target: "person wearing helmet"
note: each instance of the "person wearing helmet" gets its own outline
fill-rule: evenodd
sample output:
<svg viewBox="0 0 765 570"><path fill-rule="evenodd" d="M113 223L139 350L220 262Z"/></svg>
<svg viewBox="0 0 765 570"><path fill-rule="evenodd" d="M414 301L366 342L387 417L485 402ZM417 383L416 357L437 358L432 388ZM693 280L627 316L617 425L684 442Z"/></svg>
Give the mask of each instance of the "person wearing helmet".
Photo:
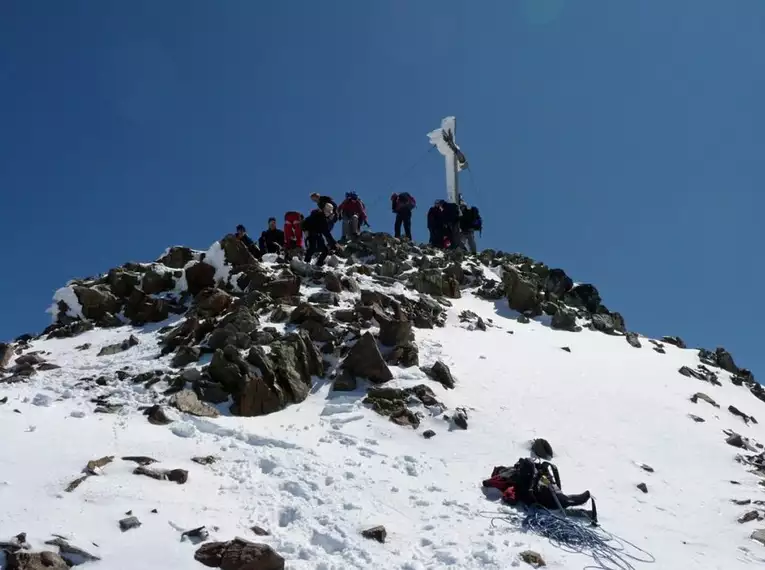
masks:
<svg viewBox="0 0 765 570"><path fill-rule="evenodd" d="M361 226L365 224L369 225L367 219L366 209L364 204L355 192L347 192L344 200L339 207L338 212L338 217L342 220L343 240L354 239L359 236Z"/></svg>
<svg viewBox="0 0 765 570"><path fill-rule="evenodd" d="M412 211L416 206L416 201L412 195L406 192L399 194L393 193L391 197L392 206L392 210L396 215L394 226L394 234L396 238L401 238L401 228L403 223L405 235L408 240L412 241L411 225Z"/></svg>

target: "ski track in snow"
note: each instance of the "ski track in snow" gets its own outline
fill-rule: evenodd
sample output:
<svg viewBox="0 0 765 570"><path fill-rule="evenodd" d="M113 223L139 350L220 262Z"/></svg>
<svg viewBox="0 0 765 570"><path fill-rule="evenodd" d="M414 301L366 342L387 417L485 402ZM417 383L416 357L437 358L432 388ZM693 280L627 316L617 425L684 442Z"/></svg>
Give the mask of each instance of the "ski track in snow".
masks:
<svg viewBox="0 0 765 570"><path fill-rule="evenodd" d="M443 359L458 381L455 390L446 390L416 369L393 368L393 387L426 383L450 409L463 405L469 412L469 430L451 430L445 419L427 414L418 430L397 426L361 404L366 388L350 393L331 393L329 381L318 380L308 400L266 417L205 419L181 415L169 426L153 426L135 408L159 401L164 382L147 389L128 380L102 387L81 378L113 377L119 369L135 374L168 367L170 356L158 359L157 326L90 331L71 339L36 340L30 346L62 369L38 372L27 384L1 385L0 426L4 452L0 457L0 541L25 531L36 550L56 533L103 559L83 567L122 570L141 568L203 569L192 557L197 546L181 540L179 530L206 525L213 539L228 540L238 536L272 545L292 570L399 569L505 569L523 564L517 554L527 548L541 553L551 568L580 569L592 563L585 555L565 553L544 539L506 523L492 526L489 514L507 510L482 492L481 483L496 465L507 465L528 454L530 440L541 436L551 441L566 492L592 491L597 500L603 527L654 554L655 565L635 563L635 568L731 570L762 566L765 548L748 538L757 523L738 525L735 520L750 507L735 506L730 499L761 499L758 479L733 460L738 450L725 444L725 428L765 442L762 426L746 424L726 411L729 404L759 418L764 405L720 372L721 388L679 375L678 368L698 365L697 351L666 346L666 355L657 354L644 338L642 350L629 346L624 339L586 330L576 334L553 330L540 321L520 325L502 302L486 302L467 293L453 302L445 328L415 331L422 367ZM188 469L190 480L184 485L132 475L135 464L120 458L132 455L153 456L159 467ZM113 455L116 459L69 494L64 490L90 459ZM97 358L99 348L122 340L134 333L141 343L124 353ZM485 332L467 330L457 316L466 309L493 323ZM90 398L106 394L126 407L114 414L97 414ZM389 531L385 545L362 538L359 531L382 523ZM142 521L142 527L123 533L116 524L129 510ZM722 408L688 401L697 391L708 393ZM190 461L193 456L217 455L219 461L206 467ZM392 291L361 276L362 288ZM258 538L248 529L256 524L272 534ZM225 264L216 262L216 276L229 278ZM343 292L340 308L350 306L355 296ZM704 417L706 423L693 423L688 413ZM430 441L421 436L427 428L437 433ZM635 489L639 482L648 484L648 495ZM398 283L393 291L416 296ZM220 262L221 252L211 249L207 254ZM640 462L654 467L654 474L641 470ZM306 286L304 296L322 288Z"/></svg>

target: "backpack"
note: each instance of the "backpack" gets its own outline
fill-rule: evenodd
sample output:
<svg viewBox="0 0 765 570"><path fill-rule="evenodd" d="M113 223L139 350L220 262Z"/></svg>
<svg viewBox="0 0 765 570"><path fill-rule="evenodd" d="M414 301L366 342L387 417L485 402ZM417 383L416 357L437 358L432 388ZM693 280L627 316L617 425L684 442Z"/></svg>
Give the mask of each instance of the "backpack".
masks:
<svg viewBox="0 0 765 570"><path fill-rule="evenodd" d="M474 206L464 210L462 215L463 219L463 228L478 231L480 232L482 229L482 219L478 208Z"/></svg>
<svg viewBox="0 0 765 570"><path fill-rule="evenodd" d="M498 466L494 468L491 478L484 481L483 486L496 488L503 493L503 501L511 505L521 503L532 504L536 502L536 495L541 486L553 483L560 488L560 479L557 468L548 462L537 463L529 458L521 458L511 467Z"/></svg>
<svg viewBox="0 0 765 570"><path fill-rule="evenodd" d="M398 195L397 202L397 209L404 210L410 210L416 207L416 203L413 197L409 193L405 192Z"/></svg>

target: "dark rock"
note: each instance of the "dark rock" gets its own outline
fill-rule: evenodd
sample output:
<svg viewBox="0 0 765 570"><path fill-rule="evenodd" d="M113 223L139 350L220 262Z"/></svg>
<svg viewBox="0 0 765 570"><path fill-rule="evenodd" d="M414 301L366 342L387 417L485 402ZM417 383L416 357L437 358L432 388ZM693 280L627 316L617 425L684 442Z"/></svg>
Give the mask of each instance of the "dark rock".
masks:
<svg viewBox="0 0 765 570"><path fill-rule="evenodd" d="M200 400L195 392L191 390L184 389L171 397L169 401L170 405L175 407L182 412L199 417L207 417L214 418L220 415L217 409L207 403Z"/></svg>
<svg viewBox="0 0 765 570"><path fill-rule="evenodd" d="M425 439L429 439L435 436L437 434L432 430L427 430L423 432L423 436Z"/></svg>
<svg viewBox="0 0 765 570"><path fill-rule="evenodd" d="M684 366L679 369L679 373L687 377L698 379L716 385L721 386L716 374L710 371L703 366L699 366L699 370L693 370L686 366Z"/></svg>
<svg viewBox="0 0 765 570"><path fill-rule="evenodd" d="M325 286L327 290L333 293L338 293L342 292L343 288L342 281L341 277L335 273L328 273L325 277Z"/></svg>
<svg viewBox="0 0 765 570"><path fill-rule="evenodd" d="M150 457L144 456L126 456L121 458L124 461L130 461L142 466L146 466L157 462L158 461Z"/></svg>
<svg viewBox="0 0 765 570"><path fill-rule="evenodd" d="M188 263L194 259L194 254L190 248L179 246L173 246L167 250L167 251L163 256L156 260L157 263L160 263L168 267L176 269L183 269Z"/></svg>
<svg viewBox="0 0 765 570"><path fill-rule="evenodd" d="M742 418L747 425L751 422L756 424L758 423L755 418L744 413L734 406L730 405L728 408L729 412L734 415Z"/></svg>
<svg viewBox="0 0 765 570"><path fill-rule="evenodd" d="M122 532L126 532L126 531L140 527L142 523L135 516L131 516L126 518L119 521L119 525Z"/></svg>
<svg viewBox="0 0 765 570"><path fill-rule="evenodd" d="M642 345L637 334L633 332L627 332L625 336L628 343L635 348L641 348Z"/></svg>
<svg viewBox="0 0 765 570"><path fill-rule="evenodd" d="M538 438L533 441L532 444L531 449L534 454L539 457L546 460L550 460L554 457L553 450L550 444L546 439Z"/></svg>
<svg viewBox="0 0 765 570"><path fill-rule="evenodd" d="M571 278L567 276L564 270L560 269L552 269L545 278L543 284L543 289L548 297L556 299L562 299L573 287L573 282Z"/></svg>
<svg viewBox="0 0 765 570"><path fill-rule="evenodd" d="M59 549L59 554L69 565L73 566L82 564L86 562L93 562L101 560L98 556L93 555L86 551L70 544L60 536L45 542L46 545L57 546Z"/></svg>
<svg viewBox="0 0 765 570"><path fill-rule="evenodd" d="M171 366L178 368L180 368L198 361L200 357L200 349L196 347L180 346L177 350L171 362Z"/></svg>
<svg viewBox="0 0 765 570"><path fill-rule="evenodd" d="M263 288L264 292L274 299L280 299L299 295L300 291L301 282L300 278L292 276L278 279L268 282Z"/></svg>
<svg viewBox="0 0 765 570"><path fill-rule="evenodd" d="M113 461L114 456L105 456L99 459L88 461L84 471L90 474L95 475L99 474L102 469L107 465Z"/></svg>
<svg viewBox="0 0 765 570"><path fill-rule="evenodd" d="M456 408L455 413L452 420L456 426L462 429L466 430L468 427L468 416L467 411L463 408Z"/></svg>
<svg viewBox="0 0 765 570"><path fill-rule="evenodd" d="M330 292L326 291L320 291L313 294L308 297L308 302L321 305L333 305L335 306L339 304L339 296L335 293Z"/></svg>
<svg viewBox="0 0 765 570"><path fill-rule="evenodd" d="M646 464L640 464L639 467L645 471L651 473L655 472L654 471L654 469L650 466Z"/></svg>
<svg viewBox="0 0 765 570"><path fill-rule="evenodd" d="M569 353L571 353L571 351L570 347L566 346L562 347L561 348L561 349Z"/></svg>
<svg viewBox="0 0 765 570"><path fill-rule="evenodd" d="M595 286L590 284L583 284L573 287L565 296L565 302L572 306L585 308L588 312L593 314L598 313L601 306L601 298Z"/></svg>
<svg viewBox="0 0 765 570"><path fill-rule="evenodd" d="M235 282L239 288L249 293L254 292L260 293L273 279L266 270L261 265L250 265L242 268Z"/></svg>
<svg viewBox="0 0 765 570"><path fill-rule="evenodd" d="M153 405L145 411L149 422L155 425L166 425L174 421L168 417L165 412L163 408L159 405Z"/></svg>
<svg viewBox="0 0 765 570"><path fill-rule="evenodd" d="M665 343L670 344L682 349L686 349L687 347L684 341L680 337L674 336L665 336L661 338Z"/></svg>
<svg viewBox="0 0 765 570"><path fill-rule="evenodd" d="M23 365L35 366L44 363L45 361L39 354L33 353L20 356L16 359L15 364L16 366Z"/></svg>
<svg viewBox="0 0 765 570"><path fill-rule="evenodd" d="M455 386L455 381L448 366L439 360L429 369L422 370L432 379L438 382L448 389L453 389Z"/></svg>
<svg viewBox="0 0 765 570"><path fill-rule="evenodd" d="M353 391L357 389L357 379L346 370L345 369L342 373L337 376L333 384L333 391Z"/></svg>
<svg viewBox="0 0 765 570"><path fill-rule="evenodd" d="M141 288L147 295L153 295L173 290L175 287L175 280L172 273L167 271L162 271L154 267L150 267L143 276L141 282Z"/></svg>
<svg viewBox="0 0 765 570"><path fill-rule="evenodd" d="M82 314L86 319L97 321L104 318L108 314L116 314L120 312L121 308L121 304L117 297L107 290L98 286L90 287L78 286L74 286L73 289L76 296L82 307Z"/></svg>
<svg viewBox="0 0 765 570"><path fill-rule="evenodd" d="M253 267L258 267L259 263L247 248L248 247L233 234L229 234L219 241L220 246L224 252L225 259L225 263L232 266L234 273Z"/></svg>
<svg viewBox="0 0 765 570"><path fill-rule="evenodd" d="M270 534L269 532L261 527L255 525L249 528L255 534L259 536L269 536Z"/></svg>
<svg viewBox="0 0 765 570"><path fill-rule="evenodd" d="M195 463L206 466L211 465L217 462L218 458L216 456L208 455L210 456L194 457L191 460Z"/></svg>
<svg viewBox="0 0 765 570"><path fill-rule="evenodd" d="M373 382L380 383L386 382L392 379L393 375L384 360L373 336L368 332L363 335L351 349L343 363L343 368L352 375L357 377L366 378Z"/></svg>
<svg viewBox="0 0 765 570"><path fill-rule="evenodd" d="M375 540L381 543L385 543L387 536L387 532L384 526L379 525L362 531L362 536L368 539Z"/></svg>
<svg viewBox="0 0 765 570"><path fill-rule="evenodd" d="M562 330L572 332L577 332L581 331L581 327L577 325L576 314L572 311L561 307L553 316L551 320L551 328L558 330Z"/></svg>
<svg viewBox="0 0 765 570"><path fill-rule="evenodd" d="M46 551L34 553L19 551L15 552L11 551L6 551L6 561L5 568L8 570L69 570L69 566L61 556L51 551Z"/></svg>
<svg viewBox="0 0 765 570"><path fill-rule="evenodd" d="M641 483L637 485L637 488L643 492L643 493L647 493L648 491L647 485L645 483Z"/></svg>
<svg viewBox="0 0 765 570"><path fill-rule="evenodd" d="M72 492L80 486L89 476L91 475L87 474L76 479L69 483L65 490L67 492Z"/></svg>
<svg viewBox="0 0 765 570"><path fill-rule="evenodd" d="M140 289L135 288L126 302L124 314L127 319L133 324L137 326L141 326L147 323L157 322L161 322L165 320L169 317L171 306L168 301L150 296Z"/></svg>
<svg viewBox="0 0 765 570"><path fill-rule="evenodd" d="M94 329L94 323L88 320L78 320L63 326L59 326L49 331L47 334L47 339L58 338L71 338L79 335Z"/></svg>
<svg viewBox="0 0 765 570"><path fill-rule="evenodd" d="M702 423L706 421L702 418L693 414L688 414L688 415L693 421L697 423Z"/></svg>
<svg viewBox="0 0 765 570"><path fill-rule="evenodd" d="M520 553L519 556L525 563L535 568L545 567L547 565L541 555L533 551L528 550Z"/></svg>
<svg viewBox="0 0 765 570"><path fill-rule="evenodd" d="M311 320L305 320L299 327L307 332L312 341L317 342L328 342L333 340L334 336L330 330L323 324L317 321Z"/></svg>
<svg viewBox="0 0 765 570"><path fill-rule="evenodd" d="M740 524L745 524L749 522L761 520L761 516L759 512L755 510L746 513L740 517L737 521Z"/></svg>
<svg viewBox="0 0 765 570"><path fill-rule="evenodd" d="M130 335L130 337L120 343L106 346L99 351L98 356L111 355L126 351L134 346L138 345L139 343L138 339L134 335Z"/></svg>
<svg viewBox="0 0 765 570"><path fill-rule="evenodd" d="M208 567L226 570L284 570L285 566L283 557L276 553L269 545L253 543L240 538L226 542L213 542L202 545L196 552L194 557L196 561Z"/></svg>
<svg viewBox="0 0 765 570"><path fill-rule="evenodd" d="M56 369L60 369L61 367L55 364L47 362L44 362L38 366L38 370L41 371L47 371Z"/></svg>
<svg viewBox="0 0 765 570"><path fill-rule="evenodd" d="M413 340L414 336L412 329L412 323L407 319L393 319L385 318L381 315L377 315L377 320L380 326L379 338L381 343L386 346L394 346L406 344Z"/></svg>
<svg viewBox="0 0 765 570"><path fill-rule="evenodd" d="M736 365L732 356L728 351L721 347L717 347L715 351L715 358L718 366L723 369L731 373L735 374L739 373L740 369Z"/></svg>
<svg viewBox="0 0 765 570"><path fill-rule="evenodd" d="M194 301L195 311L199 318L204 318L217 317L227 310L232 301L232 297L224 291L218 288L208 287L199 292L195 297Z"/></svg>
<svg viewBox="0 0 765 570"><path fill-rule="evenodd" d="M763 545L765 545L765 529L761 529L761 530L754 531L750 537L752 539L762 544Z"/></svg>
<svg viewBox="0 0 765 570"><path fill-rule="evenodd" d="M699 399L700 399L708 403L717 408L721 407L711 398L707 395L703 393L695 393L691 398L692 403L697 403Z"/></svg>
<svg viewBox="0 0 765 570"><path fill-rule="evenodd" d="M106 278L111 290L117 297L124 298L129 296L140 281L140 275L136 273L128 271L122 268L114 268L109 271Z"/></svg>
<svg viewBox="0 0 765 570"><path fill-rule="evenodd" d="M620 314L616 313L610 313L608 314L601 313L592 315L592 325L594 329L607 334L613 334L617 332L624 332L624 321Z"/></svg>
<svg viewBox="0 0 765 570"><path fill-rule="evenodd" d="M215 275L216 271L214 267L204 262L198 262L188 266L185 270L185 275L189 294L195 296L206 288L215 286Z"/></svg>
<svg viewBox="0 0 765 570"><path fill-rule="evenodd" d="M333 316L336 321L343 323L351 323L357 321L357 315L354 310L346 309L341 309L334 312Z"/></svg>
<svg viewBox="0 0 765 570"><path fill-rule="evenodd" d="M287 321L289 317L289 315L282 306L277 306L273 311L270 317L270 320L275 323L279 323Z"/></svg>
<svg viewBox="0 0 765 570"><path fill-rule="evenodd" d="M185 484L188 480L188 471L181 469L164 470L154 469L144 466L138 466L133 472L133 474L146 476L158 480L166 480L174 482L178 484Z"/></svg>
<svg viewBox="0 0 765 570"><path fill-rule="evenodd" d="M289 318L289 322L293 324L300 324L306 321L310 320L318 322L324 325L328 324L328 319L325 313L308 303L300 303L292 312Z"/></svg>
<svg viewBox="0 0 765 570"><path fill-rule="evenodd" d="M726 439L726 443L734 447L746 449L746 444L740 434L732 434Z"/></svg>
<svg viewBox="0 0 765 570"><path fill-rule="evenodd" d="M503 283L509 307L513 310L517 311L522 314L527 313L533 316L540 315L542 311L540 306L541 300L538 283L532 277L524 275L514 268L509 266L505 266L503 274Z"/></svg>
<svg viewBox="0 0 765 570"><path fill-rule="evenodd" d="M411 367L419 365L419 353L417 345L412 343L396 346L386 357L386 362L390 365L399 366L405 368Z"/></svg>

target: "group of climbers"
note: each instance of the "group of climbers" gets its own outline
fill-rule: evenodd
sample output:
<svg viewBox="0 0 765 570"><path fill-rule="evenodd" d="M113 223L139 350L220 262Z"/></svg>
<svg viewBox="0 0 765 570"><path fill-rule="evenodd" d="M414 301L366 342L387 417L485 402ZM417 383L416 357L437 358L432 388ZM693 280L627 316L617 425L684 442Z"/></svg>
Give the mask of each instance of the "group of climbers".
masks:
<svg viewBox="0 0 765 570"><path fill-rule="evenodd" d="M359 236L363 227L369 225L366 207L356 192L347 192L339 207L331 197L314 192L310 196L316 207L306 216L294 210L285 213L283 230L278 228L276 218L269 218L267 230L263 231L257 243L249 237L243 224L236 227L236 237L242 241L253 256L260 260L264 254L277 254L303 249L305 244L305 261L310 262L318 253L317 264L322 265L329 253L336 250L343 243L354 240ZM464 248L476 254L475 231L482 231L481 218L477 208L469 207L461 198L459 204L438 200L428 212L427 218L431 246L446 249ZM417 205L415 198L408 191L391 195L391 211L395 214L394 233L396 238L402 238L402 227L405 239L412 240L412 213ZM337 221L342 222L342 238L338 243L331 234Z"/></svg>

